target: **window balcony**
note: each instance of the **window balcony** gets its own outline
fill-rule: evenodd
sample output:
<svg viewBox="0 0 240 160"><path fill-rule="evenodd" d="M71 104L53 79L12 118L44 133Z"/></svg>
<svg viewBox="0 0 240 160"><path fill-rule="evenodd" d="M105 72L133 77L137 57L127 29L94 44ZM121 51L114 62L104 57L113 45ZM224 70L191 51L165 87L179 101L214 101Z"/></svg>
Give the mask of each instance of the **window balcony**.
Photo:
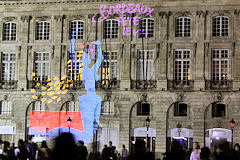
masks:
<svg viewBox="0 0 240 160"><path fill-rule="evenodd" d="M168 80L168 85L167 83L168 87L168 90L192 90L194 87L194 80Z"/></svg>
<svg viewBox="0 0 240 160"><path fill-rule="evenodd" d="M152 89L157 87L157 81L155 80L135 80L137 81L133 80L131 82L131 89Z"/></svg>
<svg viewBox="0 0 240 160"><path fill-rule="evenodd" d="M0 89L16 89L17 87L17 82L19 81L15 80L10 80L8 81L1 81L0 84Z"/></svg>
<svg viewBox="0 0 240 160"><path fill-rule="evenodd" d="M120 88L120 81L115 79L111 80L101 80L97 81L95 85L96 89L113 89Z"/></svg>
<svg viewBox="0 0 240 160"><path fill-rule="evenodd" d="M62 88L64 85L66 89L72 90L83 89L84 87L84 85L82 81L80 80L76 80L70 81L70 79L68 83L63 83Z"/></svg>
<svg viewBox="0 0 240 160"><path fill-rule="evenodd" d="M206 80L205 85L206 89L209 90L227 90L232 89L233 83L233 81L231 80Z"/></svg>
<svg viewBox="0 0 240 160"><path fill-rule="evenodd" d="M35 89L41 89L41 87L47 87L47 84L51 82L49 81L40 81L28 80L27 84L27 88L30 89L34 88Z"/></svg>

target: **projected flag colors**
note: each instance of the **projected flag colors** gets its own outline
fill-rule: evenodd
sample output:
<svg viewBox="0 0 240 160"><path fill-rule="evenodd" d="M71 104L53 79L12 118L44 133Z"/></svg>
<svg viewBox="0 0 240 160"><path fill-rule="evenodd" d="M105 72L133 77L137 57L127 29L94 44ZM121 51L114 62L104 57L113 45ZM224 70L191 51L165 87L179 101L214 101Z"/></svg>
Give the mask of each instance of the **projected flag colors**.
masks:
<svg viewBox="0 0 240 160"><path fill-rule="evenodd" d="M80 112L75 112L57 111L31 111L30 114L30 128L34 129L39 133L45 133L57 128L65 127L69 127L67 121L67 119L70 117L72 120L70 128L80 131L83 131L83 126L81 114ZM30 133L33 134L35 133Z"/></svg>

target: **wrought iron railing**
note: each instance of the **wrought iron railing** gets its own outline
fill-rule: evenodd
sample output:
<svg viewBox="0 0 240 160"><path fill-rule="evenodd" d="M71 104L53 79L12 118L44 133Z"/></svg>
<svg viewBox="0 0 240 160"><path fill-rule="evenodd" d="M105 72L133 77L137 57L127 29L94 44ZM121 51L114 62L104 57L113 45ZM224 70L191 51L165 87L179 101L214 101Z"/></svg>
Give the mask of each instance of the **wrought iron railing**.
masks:
<svg viewBox="0 0 240 160"><path fill-rule="evenodd" d="M33 89L31 88L37 89L41 89L41 87L47 87L48 83L50 83L50 81L39 81L33 80L29 80L28 79L27 84L28 89Z"/></svg>
<svg viewBox="0 0 240 160"><path fill-rule="evenodd" d="M8 81L0 81L0 89L13 89L17 88L17 82L19 81L15 80L12 80Z"/></svg>
<svg viewBox="0 0 240 160"><path fill-rule="evenodd" d="M192 90L194 87L194 80L168 80L168 85L167 83L168 87L168 90Z"/></svg>
<svg viewBox="0 0 240 160"><path fill-rule="evenodd" d="M115 79L113 80L101 80L97 81L95 85L96 89L113 89L120 88L120 81Z"/></svg>
<svg viewBox="0 0 240 160"><path fill-rule="evenodd" d="M65 85L65 88L70 90L83 89L84 87L84 85L82 81L80 80L68 80L64 83L63 83L61 87L64 87Z"/></svg>
<svg viewBox="0 0 240 160"><path fill-rule="evenodd" d="M233 81L231 80L206 80L205 82L205 86L208 91L210 89L215 90L225 90L232 89L233 85Z"/></svg>
<svg viewBox="0 0 240 160"><path fill-rule="evenodd" d="M120 81L116 80L100 80L95 83L95 88L98 89L113 89L120 88ZM62 90L64 86L64 89L74 90L81 89L85 88L84 85L83 81L79 80L66 80L61 86L61 88ZM28 81L28 89L34 88L35 89L41 89L41 87L45 87L49 88L51 86L47 85L51 82L49 81L35 81L31 80L33 81Z"/></svg>
<svg viewBox="0 0 240 160"><path fill-rule="evenodd" d="M137 81L133 80L131 82L131 89L151 89L156 88L157 85L157 81L155 80L135 80Z"/></svg>

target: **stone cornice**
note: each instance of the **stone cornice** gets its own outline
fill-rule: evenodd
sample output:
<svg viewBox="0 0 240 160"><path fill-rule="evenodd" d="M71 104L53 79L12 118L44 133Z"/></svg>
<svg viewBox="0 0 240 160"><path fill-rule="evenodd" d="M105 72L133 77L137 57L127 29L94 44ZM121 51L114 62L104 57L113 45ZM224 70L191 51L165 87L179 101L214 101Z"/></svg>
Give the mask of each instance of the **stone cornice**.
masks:
<svg viewBox="0 0 240 160"><path fill-rule="evenodd" d="M110 2L112 0L76 0L74 1L49 1L37 2L33 1L27 2L20 1L14 2L0 2L0 6L12 6L27 5L49 5L64 4L74 4L72 5L76 4L89 3L100 3L108 1ZM114 1L124 2L126 1L120 0L116 0ZM133 1L131 0L126 0L129 1Z"/></svg>

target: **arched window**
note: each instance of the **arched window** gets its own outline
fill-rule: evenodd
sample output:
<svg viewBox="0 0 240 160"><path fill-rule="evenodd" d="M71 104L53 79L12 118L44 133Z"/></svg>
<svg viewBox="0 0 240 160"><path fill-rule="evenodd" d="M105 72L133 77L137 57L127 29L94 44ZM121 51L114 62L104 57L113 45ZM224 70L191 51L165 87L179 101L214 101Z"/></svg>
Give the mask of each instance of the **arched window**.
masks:
<svg viewBox="0 0 240 160"><path fill-rule="evenodd" d="M222 103L216 102L214 103L212 103L212 117L225 117L225 115L226 105Z"/></svg>
<svg viewBox="0 0 240 160"><path fill-rule="evenodd" d="M46 21L39 21L41 22L37 22L36 25L36 40L49 40L50 27L50 23Z"/></svg>
<svg viewBox="0 0 240 160"><path fill-rule="evenodd" d="M187 104L182 102L178 102L174 103L174 116L187 116Z"/></svg>
<svg viewBox="0 0 240 160"><path fill-rule="evenodd" d="M188 17L179 17L175 19L175 37L190 37L191 25L191 19Z"/></svg>
<svg viewBox="0 0 240 160"><path fill-rule="evenodd" d="M150 114L150 103L146 102L138 102L137 105L137 116L149 116Z"/></svg>
<svg viewBox="0 0 240 160"><path fill-rule="evenodd" d="M212 35L213 36L228 36L229 24L229 18L226 16L215 16L217 17L213 17Z"/></svg>
<svg viewBox="0 0 240 160"><path fill-rule="evenodd" d="M3 40L6 40L11 41L9 40L13 41L16 40L16 23L14 22L5 22L3 25Z"/></svg>
<svg viewBox="0 0 240 160"><path fill-rule="evenodd" d="M118 38L118 21L113 19L107 19L109 20L105 20L104 25L104 33L103 38L105 39L114 38Z"/></svg>
<svg viewBox="0 0 240 160"><path fill-rule="evenodd" d="M101 115L114 115L115 111L114 104L114 102L110 101L103 101L101 107Z"/></svg>
<svg viewBox="0 0 240 160"><path fill-rule="evenodd" d="M140 29L139 34L139 38L146 37L153 37L154 35L154 19L150 18L144 18L140 20L139 29Z"/></svg>
<svg viewBox="0 0 240 160"><path fill-rule="evenodd" d="M12 103L9 101L3 100L5 101L1 101L0 104L0 114L3 115L11 115L12 111Z"/></svg>
<svg viewBox="0 0 240 160"><path fill-rule="evenodd" d="M70 22L70 25L69 29L70 27L70 32L69 39L72 39L73 31L77 31L74 33L74 39L83 39L84 27L83 29L84 25L84 22L80 20L75 20ZM80 29L78 28L83 27Z"/></svg>

